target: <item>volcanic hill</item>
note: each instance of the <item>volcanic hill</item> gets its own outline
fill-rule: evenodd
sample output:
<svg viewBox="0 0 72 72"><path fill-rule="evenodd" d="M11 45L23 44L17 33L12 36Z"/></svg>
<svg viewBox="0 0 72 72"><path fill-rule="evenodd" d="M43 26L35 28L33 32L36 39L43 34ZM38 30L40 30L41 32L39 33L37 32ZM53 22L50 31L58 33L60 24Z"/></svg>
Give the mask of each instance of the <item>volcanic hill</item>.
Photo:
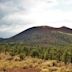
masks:
<svg viewBox="0 0 72 72"><path fill-rule="evenodd" d="M26 30L14 36L7 39L3 40L3 42L10 42L19 43L23 43L32 45L36 44L37 45L42 45L55 44L63 44L61 45L66 44L72 44L72 29L68 28L63 26L64 27L57 28L46 26L39 26L37 27L33 27ZM2 42L2 39L1 40Z"/></svg>

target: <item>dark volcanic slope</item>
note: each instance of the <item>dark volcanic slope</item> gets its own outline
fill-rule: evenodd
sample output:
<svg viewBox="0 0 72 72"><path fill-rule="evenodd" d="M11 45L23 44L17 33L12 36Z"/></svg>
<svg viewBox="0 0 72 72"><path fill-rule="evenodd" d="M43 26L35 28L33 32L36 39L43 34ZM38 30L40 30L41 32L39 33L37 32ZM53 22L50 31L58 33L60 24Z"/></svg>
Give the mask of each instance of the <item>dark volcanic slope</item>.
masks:
<svg viewBox="0 0 72 72"><path fill-rule="evenodd" d="M72 43L72 29L66 28L68 27L55 28L47 26L42 26L38 27L34 27L26 30L8 39L7 42L23 42L27 44L43 44L41 45L46 44L48 44L46 45L51 44L68 44Z"/></svg>

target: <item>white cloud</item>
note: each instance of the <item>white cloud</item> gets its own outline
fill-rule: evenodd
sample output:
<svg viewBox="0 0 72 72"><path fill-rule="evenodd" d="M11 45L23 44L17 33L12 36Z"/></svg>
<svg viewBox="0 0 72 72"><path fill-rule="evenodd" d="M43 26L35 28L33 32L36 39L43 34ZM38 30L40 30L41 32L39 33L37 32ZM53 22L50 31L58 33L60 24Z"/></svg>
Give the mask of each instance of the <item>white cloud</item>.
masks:
<svg viewBox="0 0 72 72"><path fill-rule="evenodd" d="M49 25L50 23L50 25L54 22L55 23L64 22L62 21L66 22L64 21L70 21L71 23L72 19L72 11L70 12L71 11L67 12L66 12L62 10L56 9L58 10L51 9L51 7L58 5L58 2L61 2L57 0L28 0L24 1L26 0L21 0L21 3L23 7L27 7L28 8L28 12L27 13L23 11L24 12L18 12L8 15L3 18L4 22L6 20L8 22L15 22L13 23L17 22L18 24L18 22L23 24L24 22L28 22L29 23L30 21L30 24L37 25ZM65 3L69 1L65 0ZM62 24L61 24L58 26L62 26ZM55 25L56 26L54 23L53 26ZM67 25L66 23L65 25ZM62 2L62 0L61 1Z"/></svg>

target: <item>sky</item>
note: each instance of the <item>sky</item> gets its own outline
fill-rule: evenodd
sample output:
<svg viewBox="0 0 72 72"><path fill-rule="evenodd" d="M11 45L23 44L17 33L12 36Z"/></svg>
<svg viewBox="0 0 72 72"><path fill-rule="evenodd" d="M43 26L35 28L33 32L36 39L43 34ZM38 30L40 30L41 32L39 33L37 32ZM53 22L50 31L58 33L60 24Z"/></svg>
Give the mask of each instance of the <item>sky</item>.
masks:
<svg viewBox="0 0 72 72"><path fill-rule="evenodd" d="M8 38L16 34L18 34L18 33L23 31L31 27L35 26L39 26L43 25L46 26L46 25L54 27L58 27L65 26L71 28L72 28L72 0L0 0L0 38Z"/></svg>

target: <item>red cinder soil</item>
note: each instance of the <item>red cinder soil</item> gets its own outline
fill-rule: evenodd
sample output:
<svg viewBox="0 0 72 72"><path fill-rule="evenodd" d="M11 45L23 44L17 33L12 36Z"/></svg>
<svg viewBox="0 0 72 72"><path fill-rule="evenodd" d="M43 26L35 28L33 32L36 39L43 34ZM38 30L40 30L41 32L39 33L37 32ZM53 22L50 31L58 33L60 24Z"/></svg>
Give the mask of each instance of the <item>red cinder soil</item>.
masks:
<svg viewBox="0 0 72 72"><path fill-rule="evenodd" d="M38 70L33 68L25 69L17 68L13 68L15 69L8 69L7 72L41 72Z"/></svg>

